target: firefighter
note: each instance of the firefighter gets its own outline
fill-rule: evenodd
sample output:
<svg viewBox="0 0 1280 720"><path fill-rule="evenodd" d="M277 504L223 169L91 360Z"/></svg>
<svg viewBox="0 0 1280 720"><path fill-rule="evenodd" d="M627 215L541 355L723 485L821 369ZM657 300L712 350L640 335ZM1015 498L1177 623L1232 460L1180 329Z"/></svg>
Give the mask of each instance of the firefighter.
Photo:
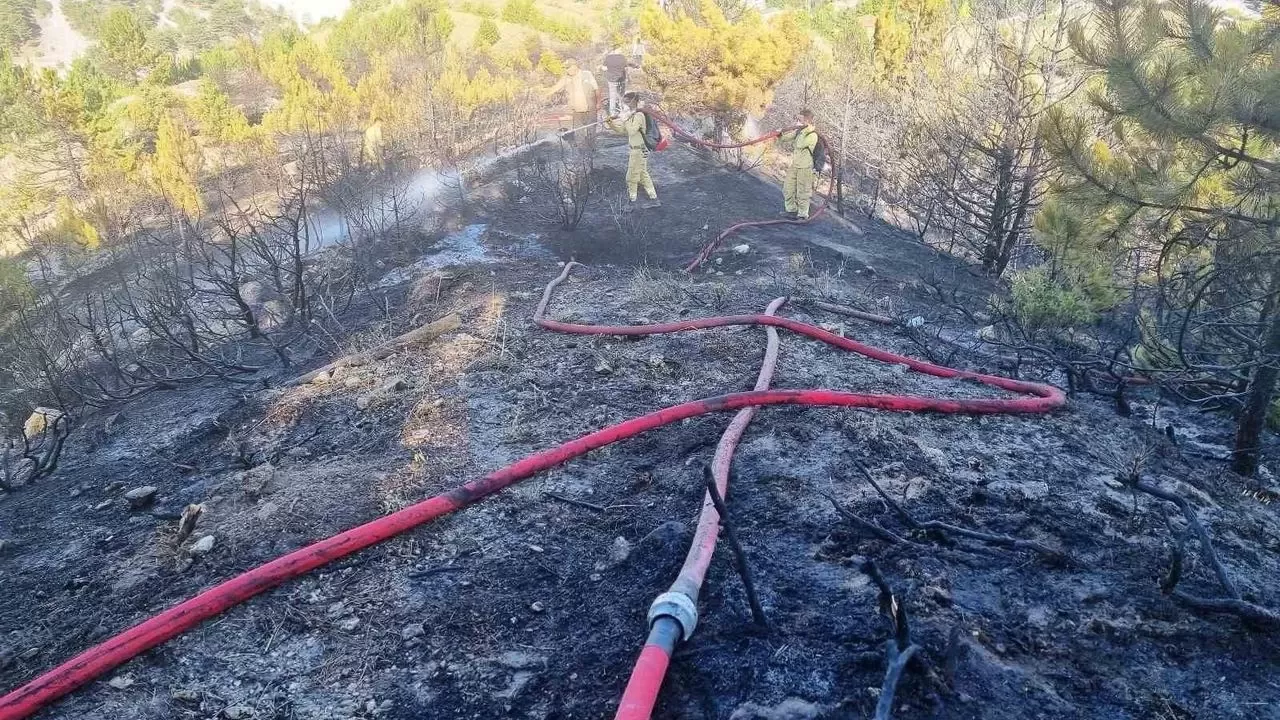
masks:
<svg viewBox="0 0 1280 720"><path fill-rule="evenodd" d="M804 108L798 116L798 126L780 136L779 141L785 148L789 143L792 153L790 164L783 184L784 204L783 217L792 220L807 220L809 216L811 197L815 179L815 170L813 153L819 142L812 111Z"/></svg>
<svg viewBox="0 0 1280 720"><path fill-rule="evenodd" d="M648 150L645 139L647 118L645 113L640 111L640 100L638 92L629 92L623 96L624 112L620 118L609 117L606 121L606 127L627 137L629 152L626 182L630 202L627 209L634 208L638 198L640 186L644 188L646 195L651 199L643 206L647 208L661 207L652 179L648 170Z"/></svg>
<svg viewBox="0 0 1280 720"><path fill-rule="evenodd" d="M569 107L572 113L572 128L589 130L584 135L590 135L590 128L585 127L598 123L597 108L598 81L590 71L581 67L576 59L569 57L566 61L566 73L556 85L546 91L545 95L549 98L561 92L566 94Z"/></svg>

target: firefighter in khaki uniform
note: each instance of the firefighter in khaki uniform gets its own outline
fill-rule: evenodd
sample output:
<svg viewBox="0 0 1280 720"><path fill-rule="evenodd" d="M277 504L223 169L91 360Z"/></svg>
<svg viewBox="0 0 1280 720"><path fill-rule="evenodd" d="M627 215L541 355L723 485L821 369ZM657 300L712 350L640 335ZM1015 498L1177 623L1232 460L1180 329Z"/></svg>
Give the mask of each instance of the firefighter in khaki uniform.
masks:
<svg viewBox="0 0 1280 720"><path fill-rule="evenodd" d="M644 207L651 208L660 206L652 179L648 170L648 150L645 140L646 124L648 119L645 113L640 111L640 101L638 93L630 92L623 96L624 112L621 118L607 118L606 125L609 129L627 136L629 153L626 181L630 202L629 208L633 208L638 198L638 190L642 186L650 200ZM616 121L621 119L621 127Z"/></svg>
<svg viewBox="0 0 1280 720"><path fill-rule="evenodd" d="M799 127L780 135L779 142L785 147L790 144L792 151L790 165L783 184L784 204L783 218L796 220L806 220L809 216L811 197L815 179L814 158L813 153L819 142L818 134L813 122L814 118L812 111L806 109L799 112Z"/></svg>

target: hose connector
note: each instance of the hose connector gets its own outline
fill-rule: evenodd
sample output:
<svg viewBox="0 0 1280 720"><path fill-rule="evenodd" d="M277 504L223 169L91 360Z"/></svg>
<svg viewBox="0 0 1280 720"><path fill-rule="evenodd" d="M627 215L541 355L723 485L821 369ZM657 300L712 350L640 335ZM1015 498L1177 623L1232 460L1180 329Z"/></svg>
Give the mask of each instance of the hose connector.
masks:
<svg viewBox="0 0 1280 720"><path fill-rule="evenodd" d="M670 617L679 624L682 632L682 641L688 641L693 634L698 622L698 613L696 602L684 593L668 591L658 596L651 605L647 617L650 627L661 617Z"/></svg>

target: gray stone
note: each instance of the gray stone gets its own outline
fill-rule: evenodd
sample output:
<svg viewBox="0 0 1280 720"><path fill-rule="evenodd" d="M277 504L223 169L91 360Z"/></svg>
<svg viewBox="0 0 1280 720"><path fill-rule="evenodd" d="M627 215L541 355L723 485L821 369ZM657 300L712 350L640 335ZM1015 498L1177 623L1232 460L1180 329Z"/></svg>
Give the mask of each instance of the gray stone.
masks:
<svg viewBox="0 0 1280 720"><path fill-rule="evenodd" d="M247 706L239 705L226 707L222 712L223 717L229 720L247 720L254 717L255 713L253 709Z"/></svg>
<svg viewBox="0 0 1280 720"><path fill-rule="evenodd" d="M142 486L129 491L124 496L132 509L141 509L146 507L154 501L158 490L156 486Z"/></svg>
<svg viewBox="0 0 1280 720"><path fill-rule="evenodd" d="M212 535L205 535L193 544L190 549L191 556L202 556L207 554L213 550L215 543L215 537Z"/></svg>
<svg viewBox="0 0 1280 720"><path fill-rule="evenodd" d="M414 623L405 626L401 631L400 635L401 639L406 641L423 636L425 633L425 627L423 623Z"/></svg>
<svg viewBox="0 0 1280 720"><path fill-rule="evenodd" d="M387 393L393 393L402 391L407 389L411 386L405 377L401 376L394 376L386 381L381 387L382 392Z"/></svg>
<svg viewBox="0 0 1280 720"><path fill-rule="evenodd" d="M629 558L633 548L632 544L623 537L617 536L610 548L609 555L609 560L610 566L616 566L626 562Z"/></svg>

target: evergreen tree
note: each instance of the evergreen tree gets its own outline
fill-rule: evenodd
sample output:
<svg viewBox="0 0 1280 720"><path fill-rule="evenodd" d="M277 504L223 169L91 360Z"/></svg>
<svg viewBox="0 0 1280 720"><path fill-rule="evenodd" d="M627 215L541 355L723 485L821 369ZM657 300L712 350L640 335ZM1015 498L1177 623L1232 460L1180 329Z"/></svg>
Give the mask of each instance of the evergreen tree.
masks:
<svg viewBox="0 0 1280 720"><path fill-rule="evenodd" d="M1203 0L1172 0L1162 3L1133 0L1097 0L1092 17L1072 30L1072 46L1095 79L1089 109L1073 113L1059 109L1049 114L1045 133L1065 172L1056 192L1078 215L1120 217L1113 232L1126 234L1139 253L1140 273L1152 276L1159 298L1144 322L1147 341L1137 354L1176 385L1193 389L1195 398L1238 408L1240 417L1232 467L1241 474L1252 474L1258 464L1260 435L1273 400L1280 361L1280 152L1280 17L1272 7L1254 19L1231 18Z"/></svg>
<svg viewBox="0 0 1280 720"><path fill-rule="evenodd" d="M768 23L755 11L744 12L738 22L730 22L714 0L702 0L696 15L681 11L671 16L651 4L643 13L640 26L649 45L644 71L662 91L667 104L684 111L715 117L721 127L737 130L747 114L761 111L770 102L773 90L793 67L807 40L790 14Z"/></svg>

